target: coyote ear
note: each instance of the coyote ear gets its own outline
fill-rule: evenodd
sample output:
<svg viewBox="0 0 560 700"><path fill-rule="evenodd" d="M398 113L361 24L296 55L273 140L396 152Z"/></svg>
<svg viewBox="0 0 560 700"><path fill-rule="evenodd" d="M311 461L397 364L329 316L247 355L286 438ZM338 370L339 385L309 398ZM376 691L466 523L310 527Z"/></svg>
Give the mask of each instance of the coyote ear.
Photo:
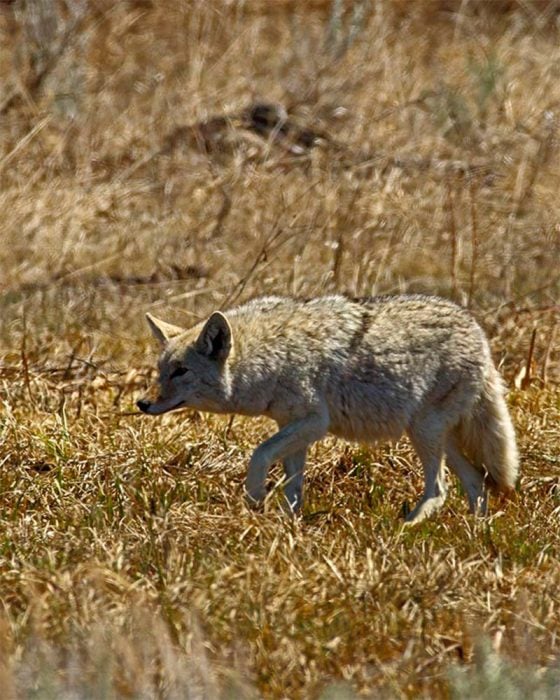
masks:
<svg viewBox="0 0 560 700"><path fill-rule="evenodd" d="M223 361L227 358L231 350L232 342L232 332L231 327L226 317L220 312L216 311L210 317L204 326L196 342L197 350L212 359Z"/></svg>
<svg viewBox="0 0 560 700"><path fill-rule="evenodd" d="M178 327L160 320L148 313L146 313L146 318L152 332L157 341L163 346L165 346L169 339L184 332L184 329Z"/></svg>

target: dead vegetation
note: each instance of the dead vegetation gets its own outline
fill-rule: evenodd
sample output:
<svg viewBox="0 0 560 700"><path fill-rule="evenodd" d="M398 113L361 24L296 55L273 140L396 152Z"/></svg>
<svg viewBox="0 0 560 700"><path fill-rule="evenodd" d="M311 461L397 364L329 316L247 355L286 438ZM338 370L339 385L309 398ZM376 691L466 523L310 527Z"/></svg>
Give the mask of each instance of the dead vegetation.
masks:
<svg viewBox="0 0 560 700"><path fill-rule="evenodd" d="M0 421L0 681L2 697L273 697L467 697L474 687L478 697L553 697L558 693L560 456L560 331L559 4L551 1L458 2L199 2L18 0L0 5ZM456 485L442 518L402 532L399 512L421 487L418 467L406 442L366 449L330 440L316 446L309 461L308 501L301 522L287 523L272 501L266 515L251 514L242 506L241 485L250 448L271 428L263 421L183 414L153 420L130 414L152 375L155 353L142 317L147 309L182 326L251 296L274 292L308 296L336 290L356 295L406 291L441 293L469 305L487 330L507 383L522 456L522 480L514 501L493 504L489 521L470 519Z"/></svg>

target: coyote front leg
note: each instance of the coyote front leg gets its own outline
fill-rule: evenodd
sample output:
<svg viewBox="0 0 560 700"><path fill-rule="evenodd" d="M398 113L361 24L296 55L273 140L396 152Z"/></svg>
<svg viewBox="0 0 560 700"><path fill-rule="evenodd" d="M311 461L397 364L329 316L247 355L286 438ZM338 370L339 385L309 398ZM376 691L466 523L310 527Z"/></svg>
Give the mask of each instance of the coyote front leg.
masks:
<svg viewBox="0 0 560 700"><path fill-rule="evenodd" d="M273 436L260 445L254 452L250 461L246 482L246 494L250 505L256 505L263 501L266 495L266 488L265 483L269 468L275 462L294 456L305 451L310 444L324 437L328 429L328 416L315 413L302 419L289 423L282 428ZM303 474L303 466L299 471Z"/></svg>
<svg viewBox="0 0 560 700"><path fill-rule="evenodd" d="M286 506L289 513L294 514L300 510L303 499L303 488L304 470L306 458L306 450L301 450L294 454L286 456L283 461L286 480L284 491L286 502Z"/></svg>

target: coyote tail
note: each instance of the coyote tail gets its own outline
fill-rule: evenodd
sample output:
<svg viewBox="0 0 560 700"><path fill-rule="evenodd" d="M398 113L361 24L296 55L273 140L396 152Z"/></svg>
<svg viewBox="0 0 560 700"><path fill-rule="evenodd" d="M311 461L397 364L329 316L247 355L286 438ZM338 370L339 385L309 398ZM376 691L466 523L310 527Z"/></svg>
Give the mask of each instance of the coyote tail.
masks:
<svg viewBox="0 0 560 700"><path fill-rule="evenodd" d="M463 419L460 430L462 446L476 468L487 475L488 485L497 491L506 493L514 489L518 477L519 459L514 429L504 396L505 388L501 377L493 365L489 365L481 394L470 416Z"/></svg>

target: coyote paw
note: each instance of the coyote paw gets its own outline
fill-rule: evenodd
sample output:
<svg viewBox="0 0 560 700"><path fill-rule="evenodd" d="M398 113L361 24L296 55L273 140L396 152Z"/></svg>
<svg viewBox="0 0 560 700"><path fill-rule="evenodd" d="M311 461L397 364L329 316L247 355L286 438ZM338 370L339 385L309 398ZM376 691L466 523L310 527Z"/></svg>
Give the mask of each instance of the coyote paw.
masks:
<svg viewBox="0 0 560 700"><path fill-rule="evenodd" d="M469 507L471 514L481 517L487 516L488 512L488 501L487 494L483 493L477 497L469 498Z"/></svg>
<svg viewBox="0 0 560 700"><path fill-rule="evenodd" d="M262 508L266 495L266 490L251 492L247 491L245 493L245 501L248 507L253 510L258 510Z"/></svg>
<svg viewBox="0 0 560 700"><path fill-rule="evenodd" d="M406 516L405 521L406 524L416 524L430 517L442 507L445 499L439 496L422 501Z"/></svg>
<svg viewBox="0 0 560 700"><path fill-rule="evenodd" d="M291 501L285 496L282 500L282 507L285 513L291 518L295 518L301 515L301 501L295 500Z"/></svg>

